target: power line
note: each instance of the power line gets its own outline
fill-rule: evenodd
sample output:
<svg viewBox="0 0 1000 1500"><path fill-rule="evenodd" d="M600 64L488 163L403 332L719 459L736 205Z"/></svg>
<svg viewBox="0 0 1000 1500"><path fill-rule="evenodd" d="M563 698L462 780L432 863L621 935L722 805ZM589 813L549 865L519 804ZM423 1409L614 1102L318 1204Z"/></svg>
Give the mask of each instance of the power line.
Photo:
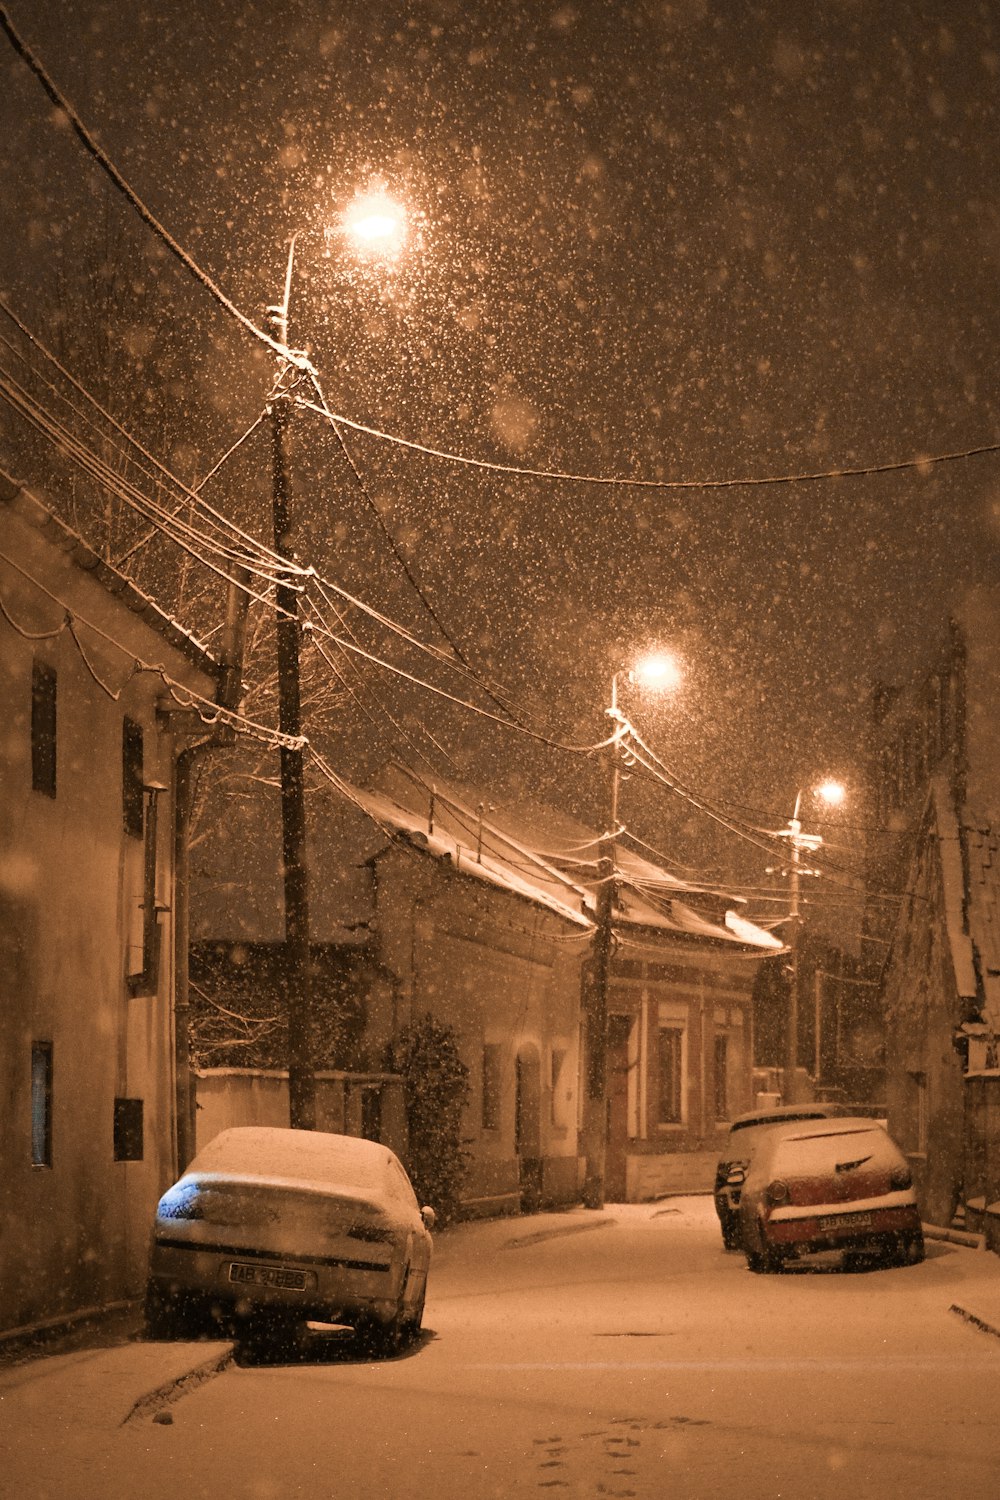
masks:
<svg viewBox="0 0 1000 1500"><path fill-rule="evenodd" d="M242 312L221 290L214 281L166 229L134 190L87 129L73 107L51 79L38 59L16 31L5 7L0 4L0 25L14 49L38 80L50 100L66 118L86 150L148 225L187 271L207 290L217 303L259 341L283 357L295 361L295 353L276 341ZM304 363L304 356L298 355L299 364Z"/></svg>
<svg viewBox="0 0 1000 1500"><path fill-rule="evenodd" d="M334 424L338 423L383 441L442 460L496 473L568 483L669 491L686 490L713 490L798 484L916 470L1000 451L1000 443L983 444L956 451L866 465L779 475L671 480L644 479L507 465L425 445L346 418L300 399L300 404L319 412ZM236 306L151 211L87 129L77 112L15 29L5 7L0 4L0 24L15 51L38 80L50 100L66 118L85 149L171 253L220 306L257 340L302 371L313 372L307 356L272 338Z"/></svg>
<svg viewBox="0 0 1000 1500"><path fill-rule="evenodd" d="M297 403L326 417L332 424L339 424L380 441L447 462L511 476L576 484L665 491L734 489L791 485L925 469L932 466L999 452L1000 443L985 444L951 452L921 456L910 459L826 470L761 476L664 480L603 475L504 464L426 445L354 420L299 398Z"/></svg>

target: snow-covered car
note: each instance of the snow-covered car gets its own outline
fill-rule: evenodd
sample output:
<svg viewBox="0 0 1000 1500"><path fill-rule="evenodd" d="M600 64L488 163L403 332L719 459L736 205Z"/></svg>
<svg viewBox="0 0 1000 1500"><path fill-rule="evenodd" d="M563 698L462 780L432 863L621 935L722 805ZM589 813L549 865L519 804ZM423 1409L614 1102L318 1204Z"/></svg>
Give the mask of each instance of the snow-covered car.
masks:
<svg viewBox="0 0 1000 1500"><path fill-rule="evenodd" d="M723 1243L726 1249L741 1249L740 1217L739 1212L743 1184L757 1146L777 1129L787 1127L801 1121L843 1115L846 1111L841 1104L821 1102L779 1105L742 1114L732 1121L716 1170L714 1193L715 1208L720 1221Z"/></svg>
<svg viewBox="0 0 1000 1500"><path fill-rule="evenodd" d="M321 1322L355 1327L373 1348L388 1354L420 1329L432 1249L433 1209L420 1207L407 1174L392 1150L368 1140L322 1132L263 1127L238 1127L218 1133L196 1156L185 1173L160 1199L155 1216L146 1299L146 1331L153 1337L167 1337L208 1322Z"/></svg>
<svg viewBox="0 0 1000 1500"><path fill-rule="evenodd" d="M845 1265L875 1258L886 1264L913 1264L924 1258L923 1233L910 1170L902 1152L879 1121L860 1118L837 1118L801 1122L760 1142L743 1185L740 1209L742 1244L751 1271L777 1272L785 1261L804 1253L832 1250L844 1251Z"/></svg>

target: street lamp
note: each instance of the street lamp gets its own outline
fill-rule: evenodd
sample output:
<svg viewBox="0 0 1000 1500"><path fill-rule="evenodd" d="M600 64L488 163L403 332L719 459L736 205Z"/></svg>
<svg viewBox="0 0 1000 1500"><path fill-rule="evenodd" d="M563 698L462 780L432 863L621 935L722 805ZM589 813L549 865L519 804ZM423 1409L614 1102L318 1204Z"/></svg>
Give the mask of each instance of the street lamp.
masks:
<svg viewBox="0 0 1000 1500"><path fill-rule="evenodd" d="M800 907L800 878L803 871L801 856L803 851L814 852L823 844L822 835L803 833L800 817L803 791L799 790L796 795L794 811L787 828L779 831L778 836L788 839L791 852L789 875L790 970L784 1072L782 1096L785 1103L797 1103L797 1081L799 1034L799 961L801 926ZM831 807L841 805L846 794L843 785L833 780L827 780L811 789L811 796Z"/></svg>
<svg viewBox="0 0 1000 1500"><path fill-rule="evenodd" d="M276 581L275 598L279 727L284 738L280 751L280 776L285 935L283 967L288 1025L289 1122L292 1128L315 1129L316 1091L311 1032L312 1004L312 973L301 716L299 588L294 567L290 487L286 449L286 430L291 414L291 396L282 379L291 355L288 344L288 321L297 234L291 237L281 304L268 309L278 343L289 353L279 360L279 378L269 404L272 439L272 503L275 552L289 567ZM342 223L354 243L382 253L389 244L400 245L406 216L383 194L376 199L357 199Z"/></svg>
<svg viewBox="0 0 1000 1500"><path fill-rule="evenodd" d="M599 877L592 967L584 1003L586 1066L582 1142L585 1165L583 1206L598 1209L604 1207L607 1134L607 1031L609 983L612 951L617 840L622 830L618 823L621 748L632 727L618 707L618 679L625 674L629 682L662 691L677 688L683 678L678 659L667 653L655 653L640 660L633 669L614 672L611 684L611 703L606 712L614 727L608 749L609 771L609 825L599 844Z"/></svg>

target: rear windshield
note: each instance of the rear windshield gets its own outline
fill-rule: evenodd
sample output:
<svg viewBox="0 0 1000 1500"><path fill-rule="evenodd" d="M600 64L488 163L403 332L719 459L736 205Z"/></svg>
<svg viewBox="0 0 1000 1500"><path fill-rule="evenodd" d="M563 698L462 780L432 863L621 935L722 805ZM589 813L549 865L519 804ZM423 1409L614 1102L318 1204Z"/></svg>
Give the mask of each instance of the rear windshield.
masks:
<svg viewBox="0 0 1000 1500"><path fill-rule="evenodd" d="M898 1150L884 1130L877 1128L798 1137L781 1141L775 1146L771 1168L776 1175L785 1177L823 1175L839 1168L844 1170L853 1165L890 1170L898 1165L900 1158Z"/></svg>

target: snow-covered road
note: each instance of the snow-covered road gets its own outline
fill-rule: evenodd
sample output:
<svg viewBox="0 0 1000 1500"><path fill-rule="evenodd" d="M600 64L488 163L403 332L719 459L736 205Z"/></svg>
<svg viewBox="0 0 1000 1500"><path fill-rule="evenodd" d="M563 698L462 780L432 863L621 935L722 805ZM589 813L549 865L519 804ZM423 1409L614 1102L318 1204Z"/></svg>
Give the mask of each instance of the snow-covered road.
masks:
<svg viewBox="0 0 1000 1500"><path fill-rule="evenodd" d="M4 1492L17 1497L268 1500L289 1496L327 1497L690 1496L730 1494L887 1500L998 1494L1000 1482L1000 1342L955 1316L953 1304L1000 1310L1000 1260L983 1252L932 1242L922 1266L848 1275L830 1267L751 1276L741 1256L723 1253L710 1199L693 1199L463 1226L439 1235L423 1339L403 1357L382 1363L359 1360L349 1341L316 1337L293 1359L237 1350L235 1362L213 1375L221 1346L136 1345L59 1357L0 1372L0 1421ZM173 1388L176 1375L198 1365L202 1377Z"/></svg>

